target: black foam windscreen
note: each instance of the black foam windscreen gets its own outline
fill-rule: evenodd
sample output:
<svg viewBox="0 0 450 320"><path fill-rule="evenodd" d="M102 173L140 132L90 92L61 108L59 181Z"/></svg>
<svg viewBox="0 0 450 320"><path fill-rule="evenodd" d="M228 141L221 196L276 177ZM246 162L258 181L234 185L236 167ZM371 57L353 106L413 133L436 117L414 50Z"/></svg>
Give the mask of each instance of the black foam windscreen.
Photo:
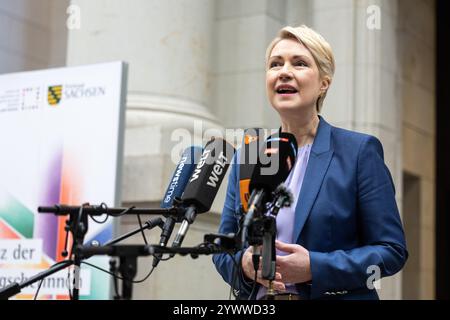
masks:
<svg viewBox="0 0 450 320"><path fill-rule="evenodd" d="M295 136L289 133L282 132L273 135L268 138L261 149L259 157L259 162L254 171L250 182L249 191L251 192L256 189L263 189L268 194L272 192L282 183L286 180L295 163L297 155L297 142Z"/></svg>
<svg viewBox="0 0 450 320"><path fill-rule="evenodd" d="M250 195L249 187L251 178L256 167L259 161L259 155L260 147L264 138L264 130L260 128L248 128L250 129L245 129L241 148L240 152L239 163L239 184L240 198L243 212L247 212Z"/></svg>
<svg viewBox="0 0 450 320"><path fill-rule="evenodd" d="M202 155L190 179L182 196L183 203L188 206L194 205L196 208L196 213L202 213L210 210L212 204L229 166L235 152L235 150L233 146L224 140L219 138L214 138L206 144Z"/></svg>

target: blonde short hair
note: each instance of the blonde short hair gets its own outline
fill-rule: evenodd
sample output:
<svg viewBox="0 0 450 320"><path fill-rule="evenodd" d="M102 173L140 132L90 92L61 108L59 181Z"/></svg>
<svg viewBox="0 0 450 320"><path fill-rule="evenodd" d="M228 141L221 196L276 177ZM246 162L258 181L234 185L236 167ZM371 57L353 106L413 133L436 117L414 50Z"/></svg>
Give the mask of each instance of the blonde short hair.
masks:
<svg viewBox="0 0 450 320"><path fill-rule="evenodd" d="M332 81L335 70L335 62L333 53L330 45L321 35L312 29L304 25L296 27L287 26L280 30L277 36L269 45L266 51L266 68L272 51L275 45L280 41L286 39L293 39L298 41L308 49L313 57L319 70L319 74L321 78L328 77L330 82ZM327 93L326 90L318 99L316 105L317 111L320 112Z"/></svg>

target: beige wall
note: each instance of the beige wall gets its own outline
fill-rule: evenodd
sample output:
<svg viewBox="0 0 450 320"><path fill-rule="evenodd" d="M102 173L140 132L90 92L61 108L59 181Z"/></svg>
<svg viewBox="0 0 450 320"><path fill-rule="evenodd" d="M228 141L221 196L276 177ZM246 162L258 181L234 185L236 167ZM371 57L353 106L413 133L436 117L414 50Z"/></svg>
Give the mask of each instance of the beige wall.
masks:
<svg viewBox="0 0 450 320"><path fill-rule="evenodd" d="M266 97L265 88L265 69L264 56L267 45L281 27L285 25L286 5L286 0L252 0L248 1L234 0L216 0L216 12L215 29L216 29L213 70L213 109L217 118L222 120L226 128L243 128L256 127L277 128L279 124L277 113L270 106Z"/></svg>
<svg viewBox="0 0 450 320"><path fill-rule="evenodd" d="M416 217L413 211L404 210L403 215L410 258L404 270L404 281L416 281L417 285L404 292L404 297L422 299L433 299L435 295L435 188L435 100L436 93L435 82L435 31L434 0L399 0L398 31L401 71L401 90L403 114L402 128L403 132L403 169L405 173L416 178L416 182L411 182L403 188L417 194L419 198L417 202L419 206ZM405 200L409 196L405 194Z"/></svg>

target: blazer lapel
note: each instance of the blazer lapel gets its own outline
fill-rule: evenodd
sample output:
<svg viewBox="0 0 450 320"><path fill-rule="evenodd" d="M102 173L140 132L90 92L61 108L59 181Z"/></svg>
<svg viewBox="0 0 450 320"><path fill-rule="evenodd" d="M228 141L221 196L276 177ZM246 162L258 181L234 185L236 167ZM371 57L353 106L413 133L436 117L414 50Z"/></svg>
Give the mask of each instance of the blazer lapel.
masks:
<svg viewBox="0 0 450 320"><path fill-rule="evenodd" d="M320 121L317 134L314 141L300 192L295 211L294 239L297 244L299 237L316 199L326 173L333 155L333 150L331 144L331 127L320 115Z"/></svg>

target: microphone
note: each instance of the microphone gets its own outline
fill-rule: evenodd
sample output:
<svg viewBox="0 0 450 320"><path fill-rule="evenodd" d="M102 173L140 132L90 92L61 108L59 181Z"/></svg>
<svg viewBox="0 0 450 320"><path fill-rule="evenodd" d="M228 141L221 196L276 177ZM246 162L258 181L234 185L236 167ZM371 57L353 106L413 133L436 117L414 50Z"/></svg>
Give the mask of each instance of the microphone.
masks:
<svg viewBox="0 0 450 320"><path fill-rule="evenodd" d="M179 162L171 179L163 199L160 205L161 208L168 208L172 207L175 198L180 198L189 181L189 179L198 163L203 152L203 148L198 146L193 146L186 148L182 154Z"/></svg>
<svg viewBox="0 0 450 320"><path fill-rule="evenodd" d="M285 207L290 207L294 200L294 196L290 190L288 189L284 183L281 183L276 189L273 194L274 194L273 207L272 205L271 215L276 216L277 216L280 210L281 209Z"/></svg>
<svg viewBox="0 0 450 320"><path fill-rule="evenodd" d="M250 180L258 162L259 153L260 145L260 141L264 139L264 133L263 129L259 128L251 128L249 129L245 129L242 144L240 156L239 167L239 175L240 179L239 182L240 198L241 202L241 212L245 214L248 210L248 204L250 196L249 188Z"/></svg>
<svg viewBox="0 0 450 320"><path fill-rule="evenodd" d="M259 161L254 170L250 181L249 190L251 193L248 212L245 217L243 225L242 238L242 246L245 246L248 228L256 213L259 215L264 212L266 203L272 201L274 196L273 192L280 184L286 180L295 163L297 152L297 143L294 135L287 133L278 133L269 137L261 150L259 157ZM254 252L253 256L253 260L255 267L259 264L260 249L257 247L259 234L252 235L249 244L253 245Z"/></svg>
<svg viewBox="0 0 450 320"><path fill-rule="evenodd" d="M200 160L195 169L182 196L182 203L187 206L185 217L171 247L180 247L188 230L189 226L195 220L197 213L203 213L210 210L212 204L235 152L234 147L223 139L218 138L214 138L206 144Z"/></svg>
<svg viewBox="0 0 450 320"><path fill-rule="evenodd" d="M251 179L249 189L251 193L249 209L245 217L242 230L242 247L245 246L248 228L253 219L256 214L261 215L265 210L266 203L272 201L274 197L273 191L287 178L294 165L297 154L297 142L294 135L287 133L278 133L269 137L266 141L259 155L259 161L254 170ZM264 228L268 231L276 230L276 224L268 218L267 222L270 226L261 225L261 220L258 225L253 227L249 236L249 244L253 246L252 260L255 272L259 269L259 261L261 254L261 250L259 246L261 241L261 232L263 235L263 243L273 240L268 236L268 232L264 233L261 229ZM271 252L265 252L271 256L275 248L265 248ZM268 269L266 265L265 271Z"/></svg>
<svg viewBox="0 0 450 320"><path fill-rule="evenodd" d="M185 149L181 156L180 160L171 179L160 206L162 208L169 208L175 205L180 205L179 199L183 193L195 168L197 163L198 163L203 151L203 147L192 146ZM171 216L168 216L165 221L162 230L159 243L160 246L166 246L169 239L173 231L175 224L178 220ZM153 260L152 266L156 268L163 254L155 254Z"/></svg>
<svg viewBox="0 0 450 320"><path fill-rule="evenodd" d="M265 192L269 202L272 200L271 193L282 183L286 180L295 163L297 155L297 142L295 136L289 133L282 132L271 136L267 140L260 153L259 158L260 161L256 167L251 178L249 189L251 193L261 190Z"/></svg>
<svg viewBox="0 0 450 320"><path fill-rule="evenodd" d="M278 186L274 192L274 198L271 213L264 223L264 230L262 250L262 278L268 280L275 280L276 264L276 250L275 246L276 232L276 217L280 210L285 207L290 207L294 199L293 195L289 189L283 183Z"/></svg>

